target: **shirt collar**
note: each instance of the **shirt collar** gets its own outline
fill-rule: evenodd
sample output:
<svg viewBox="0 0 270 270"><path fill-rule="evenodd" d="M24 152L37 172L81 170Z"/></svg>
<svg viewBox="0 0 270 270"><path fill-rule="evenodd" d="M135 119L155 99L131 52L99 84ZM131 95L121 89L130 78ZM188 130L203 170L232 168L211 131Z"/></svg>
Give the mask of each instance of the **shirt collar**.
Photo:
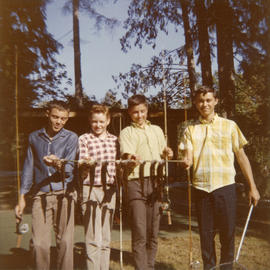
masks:
<svg viewBox="0 0 270 270"><path fill-rule="evenodd" d="M49 139L52 140L53 140L59 137L65 137L67 134L67 130L63 128L52 138L50 138L50 137L46 131L46 128L42 128L40 131L40 135L44 136Z"/></svg>
<svg viewBox="0 0 270 270"><path fill-rule="evenodd" d="M204 119L200 116L199 115L199 120L201 124L211 124L215 122L218 117L217 113L215 113L213 118L209 121Z"/></svg>
<svg viewBox="0 0 270 270"><path fill-rule="evenodd" d="M95 138L96 138L103 141L104 140L106 140L107 138L111 138L114 136L112 135L107 131L106 130L106 135L107 135L105 139L102 139L97 136L91 131L89 134L90 138L94 139Z"/></svg>
<svg viewBox="0 0 270 270"><path fill-rule="evenodd" d="M142 129L144 129L137 124L138 123L133 122L130 124L134 127ZM148 120L146 120L145 125L146 126L150 126L151 124L152 123Z"/></svg>

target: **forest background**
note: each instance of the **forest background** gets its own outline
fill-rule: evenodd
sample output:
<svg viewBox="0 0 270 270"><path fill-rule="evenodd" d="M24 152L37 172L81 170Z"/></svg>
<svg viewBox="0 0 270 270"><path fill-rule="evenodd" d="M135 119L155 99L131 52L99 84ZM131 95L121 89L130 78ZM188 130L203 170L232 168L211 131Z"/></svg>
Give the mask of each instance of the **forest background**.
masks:
<svg viewBox="0 0 270 270"><path fill-rule="evenodd" d="M218 89L220 101L217 112L236 121L249 141L246 151L250 159L260 191L264 198L270 198L270 146L269 110L270 104L270 1L264 0L130 0L126 18L122 26L126 32L119 41L123 52L127 54L134 46L143 49L147 46L157 47L160 34L164 33L170 38L168 29L173 27L174 31L184 35L185 44L174 49L162 50L145 65L138 64L135 59L130 69L113 76L114 83L101 100L97 100L94 93L86 93L81 80L81 70L85 67L81 65L80 32L80 12L88 14L97 30L105 27L112 29L119 26L119 20L102 15L100 7L110 2L117 5L118 0L66 0L62 10L72 13L73 25L74 71L74 82L68 77L65 65L56 59L63 45L48 32L46 22L46 7L57 0L0 0L0 125L1 129L0 140L0 170L16 170L16 152L20 149L20 159L22 161L27 143L27 133L23 125L19 126L20 146L16 145L16 103L18 115L22 118L28 111L34 117L35 113L43 108L49 100L56 98L68 101L74 112L81 112L96 102L108 104L113 110L125 110L125 100L134 93L142 93L147 95L150 105L150 111L163 111L164 91L166 92L166 104L168 109L188 109L188 115L194 115L192 103L192 95L198 85L207 85ZM216 62L217 72L212 71L213 62ZM74 87L72 94L67 90Z"/></svg>

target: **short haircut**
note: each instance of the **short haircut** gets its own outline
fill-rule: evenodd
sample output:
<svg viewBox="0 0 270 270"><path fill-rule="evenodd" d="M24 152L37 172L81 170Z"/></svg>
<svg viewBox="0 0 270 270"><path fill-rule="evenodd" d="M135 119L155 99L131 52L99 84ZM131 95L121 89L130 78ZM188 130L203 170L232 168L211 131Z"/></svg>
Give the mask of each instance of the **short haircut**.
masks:
<svg viewBox="0 0 270 270"><path fill-rule="evenodd" d="M198 90L195 90L193 94L194 100L195 100L198 95L202 94L204 95L208 93L213 93L214 98L217 98L217 91L215 89L208 86L201 86L196 89Z"/></svg>
<svg viewBox="0 0 270 270"><path fill-rule="evenodd" d="M134 106L136 106L142 104L144 104L147 108L148 106L148 105L146 97L143 95L138 94L131 96L128 100L128 109L129 109Z"/></svg>
<svg viewBox="0 0 270 270"><path fill-rule="evenodd" d="M89 113L89 118L91 118L94 113L102 113L107 117L105 118L110 119L110 114L108 106L104 105L96 104L97 105L93 105L90 110Z"/></svg>
<svg viewBox="0 0 270 270"><path fill-rule="evenodd" d="M65 111L70 112L70 108L68 104L65 102L61 100L54 100L50 102L49 102L47 106L47 111L48 109L50 113L54 108L59 110L61 111Z"/></svg>

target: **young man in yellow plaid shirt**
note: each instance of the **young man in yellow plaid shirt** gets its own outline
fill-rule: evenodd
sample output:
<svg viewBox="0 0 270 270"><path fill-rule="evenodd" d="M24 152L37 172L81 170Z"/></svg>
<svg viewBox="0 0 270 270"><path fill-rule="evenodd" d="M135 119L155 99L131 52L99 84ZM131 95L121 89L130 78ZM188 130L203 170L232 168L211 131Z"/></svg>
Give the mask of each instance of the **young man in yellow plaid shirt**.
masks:
<svg viewBox="0 0 270 270"><path fill-rule="evenodd" d="M188 169L193 165L193 183L197 215L200 233L201 247L204 270L210 269L216 265L216 257L214 237L219 230L221 247L220 269L232 269L232 263L234 259L234 241L236 210L236 200L234 158L234 154L249 185L249 202L256 205L260 197L253 176L251 166L243 148L248 143L235 122L218 116L215 112L215 107L218 102L215 90L208 87L202 86L196 91L194 102L197 109L200 114L199 119L187 127L182 140L179 146L179 150L184 152L184 166Z"/></svg>

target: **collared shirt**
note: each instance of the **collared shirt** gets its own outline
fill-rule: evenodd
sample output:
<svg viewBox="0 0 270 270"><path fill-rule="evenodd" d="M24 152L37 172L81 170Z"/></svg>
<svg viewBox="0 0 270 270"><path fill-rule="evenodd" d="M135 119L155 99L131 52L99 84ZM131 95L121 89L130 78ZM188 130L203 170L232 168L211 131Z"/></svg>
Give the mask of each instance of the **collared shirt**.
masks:
<svg viewBox="0 0 270 270"><path fill-rule="evenodd" d="M203 190L207 192L211 192L217 189L231 184L235 182L234 153L240 150L243 146L247 144L247 141L234 121L222 118L215 114L214 118L209 123L201 118L197 121L186 128L183 138L179 146L180 150L190 149L193 153L193 185L195 188Z"/></svg>
<svg viewBox="0 0 270 270"><path fill-rule="evenodd" d="M23 169L21 180L21 188L20 190L21 194L26 194L30 189L33 184L34 184L38 191L46 192L60 190L66 187L68 182L73 181L73 173L74 165L71 161L65 165L66 176L64 186L60 175L54 167L45 165L42 157L52 154L56 155L59 159L73 160L76 158L78 139L77 135L73 132L63 128L52 138L49 137L44 127L42 129L35 131L29 135L28 147Z"/></svg>
<svg viewBox="0 0 270 270"><path fill-rule="evenodd" d="M152 125L148 120L143 128L139 126L135 123L131 123L131 125L125 128L121 131L119 139L120 143L120 151L121 155L125 153L130 154L137 155L143 160L161 160L161 156L163 151L166 146L166 141L162 129L158 126ZM129 175L129 179L135 178L139 178L139 166L136 166L132 173ZM150 169L151 163L147 162L144 168L144 176L146 177L150 176Z"/></svg>
<svg viewBox="0 0 270 270"><path fill-rule="evenodd" d="M102 164L98 162L99 161L103 161L116 160L117 154L117 137L107 132L106 138L102 139L96 136L92 133L85 133L79 137L79 159L91 159L97 161L96 168L95 168L94 185L102 185L101 174ZM113 184L116 172L115 162L109 162L107 166L106 183L109 184ZM84 184L90 184L89 174L85 180L84 179Z"/></svg>

